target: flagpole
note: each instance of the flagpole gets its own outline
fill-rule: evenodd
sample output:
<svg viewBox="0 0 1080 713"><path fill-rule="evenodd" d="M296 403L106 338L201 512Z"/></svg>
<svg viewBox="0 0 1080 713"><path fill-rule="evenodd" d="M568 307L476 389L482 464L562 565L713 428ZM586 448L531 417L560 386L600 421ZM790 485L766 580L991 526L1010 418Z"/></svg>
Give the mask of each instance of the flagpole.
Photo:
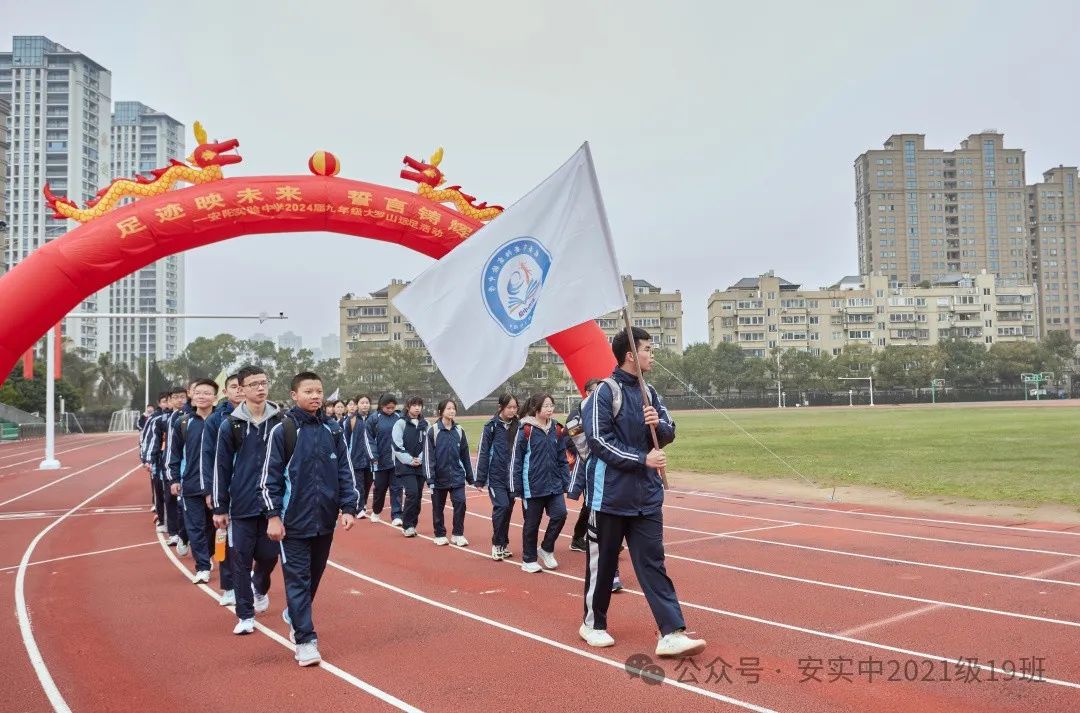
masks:
<svg viewBox="0 0 1080 713"><path fill-rule="evenodd" d="M630 350L637 368L637 372L638 383L643 399L643 404L647 405L651 405L651 401L646 384L641 371L636 344L627 308L623 307L622 312L624 318L625 328ZM661 450L659 443L655 425L649 424L654 449ZM661 479L664 491L670 488L666 476L666 469L661 467L657 469Z"/></svg>

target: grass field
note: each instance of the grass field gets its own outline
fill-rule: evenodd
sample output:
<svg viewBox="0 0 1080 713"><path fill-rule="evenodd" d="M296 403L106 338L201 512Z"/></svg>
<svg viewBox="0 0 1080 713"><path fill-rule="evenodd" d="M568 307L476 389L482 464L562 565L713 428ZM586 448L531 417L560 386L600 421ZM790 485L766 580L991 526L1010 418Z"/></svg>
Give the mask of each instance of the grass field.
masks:
<svg viewBox="0 0 1080 713"><path fill-rule="evenodd" d="M742 428L809 479L820 485L862 485L886 488L917 496L952 496L981 500L1080 505L1080 408L998 408L952 407L899 409L787 409L783 411L730 411L725 413ZM707 473L731 473L757 478L797 478L791 469L748 436L722 414L713 412L676 412L677 440L667 449L671 470ZM468 419L464 424L475 447L483 420Z"/></svg>

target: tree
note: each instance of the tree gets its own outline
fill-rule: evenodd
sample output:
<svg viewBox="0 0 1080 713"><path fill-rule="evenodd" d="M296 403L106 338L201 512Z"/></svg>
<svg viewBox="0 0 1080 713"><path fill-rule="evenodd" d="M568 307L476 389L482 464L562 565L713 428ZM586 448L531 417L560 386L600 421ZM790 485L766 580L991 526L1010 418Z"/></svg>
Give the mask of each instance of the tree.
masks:
<svg viewBox="0 0 1080 713"><path fill-rule="evenodd" d="M509 392L517 396L522 405L529 396L536 393L550 393L554 394L563 379L563 370L560 366L547 364L540 353L530 352L527 358L526 364L521 370L509 378L497 393Z"/></svg>
<svg viewBox="0 0 1080 713"><path fill-rule="evenodd" d="M684 350L681 361L681 376L690 386L693 390L700 394L712 394L712 382L715 371L715 355L711 347L704 343L697 343L689 346Z"/></svg>
<svg viewBox="0 0 1080 713"><path fill-rule="evenodd" d="M23 380L21 365L12 370L7 379L0 387L0 402L30 413L44 414L46 410L46 364L37 362L34 367L34 380ZM64 379L55 381L55 407L59 413L60 398L64 398L65 408L69 411L77 411L83 408L82 395L72 384Z"/></svg>
<svg viewBox="0 0 1080 713"><path fill-rule="evenodd" d="M186 386L191 380L199 378L214 378L222 371L234 365L240 352L236 338L228 334L220 334L212 338L200 337L189 343L177 357L163 364L162 369L169 377Z"/></svg>
<svg viewBox="0 0 1080 713"><path fill-rule="evenodd" d="M937 348L941 361L941 367L938 371L950 386L965 387L977 387L986 385L990 380L988 351L980 344L954 338L939 342Z"/></svg>
<svg viewBox="0 0 1080 713"><path fill-rule="evenodd" d="M682 354L670 349L662 348L654 352L654 361L656 365L649 375L648 380L662 395L669 396L683 394L686 388L680 380L686 381L683 373Z"/></svg>
<svg viewBox="0 0 1080 713"><path fill-rule="evenodd" d="M105 353L100 355L92 367L91 372L94 378L94 403L98 406L120 406L126 401L127 397L135 392L139 384L139 379L126 364L113 361L111 353Z"/></svg>
<svg viewBox="0 0 1080 713"><path fill-rule="evenodd" d="M744 389L759 393L775 386L775 380L773 372L769 367L766 359L758 358L746 358L744 362L744 367L739 377L736 387L740 395Z"/></svg>
<svg viewBox="0 0 1080 713"><path fill-rule="evenodd" d="M923 346L903 345L905 346L888 346L876 354L874 367L876 386L885 389L893 387L901 387L913 389L929 387L931 380L935 377L940 366L936 350Z"/></svg>
<svg viewBox="0 0 1080 713"><path fill-rule="evenodd" d="M734 343L722 342L713 347L712 383L716 392L720 393L729 391L737 385L746 359L744 351Z"/></svg>
<svg viewBox="0 0 1080 713"><path fill-rule="evenodd" d="M1075 357L1076 342L1069 335L1068 330L1054 330L1048 332L1040 344L1047 352L1056 356L1062 360L1071 362Z"/></svg>
<svg viewBox="0 0 1080 713"><path fill-rule="evenodd" d="M1004 384L1018 384L1022 373L1042 372L1045 354L1043 349L1038 345L1032 342L998 342L991 346L988 352L990 373L1000 382Z"/></svg>

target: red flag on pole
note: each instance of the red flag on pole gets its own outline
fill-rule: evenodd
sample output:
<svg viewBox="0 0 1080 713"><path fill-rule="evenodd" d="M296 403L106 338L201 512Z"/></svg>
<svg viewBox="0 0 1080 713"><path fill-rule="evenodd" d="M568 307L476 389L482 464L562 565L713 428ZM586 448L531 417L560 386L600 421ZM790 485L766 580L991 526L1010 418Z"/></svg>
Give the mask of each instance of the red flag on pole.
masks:
<svg viewBox="0 0 1080 713"><path fill-rule="evenodd" d="M33 348L27 350L23 356L22 362L23 368L23 380L33 380Z"/></svg>
<svg viewBox="0 0 1080 713"><path fill-rule="evenodd" d="M55 372L54 376L56 380L60 380L62 377L62 360L63 350L61 332L61 324L58 324L54 327L55 331L55 338L54 342L55 350L54 354Z"/></svg>

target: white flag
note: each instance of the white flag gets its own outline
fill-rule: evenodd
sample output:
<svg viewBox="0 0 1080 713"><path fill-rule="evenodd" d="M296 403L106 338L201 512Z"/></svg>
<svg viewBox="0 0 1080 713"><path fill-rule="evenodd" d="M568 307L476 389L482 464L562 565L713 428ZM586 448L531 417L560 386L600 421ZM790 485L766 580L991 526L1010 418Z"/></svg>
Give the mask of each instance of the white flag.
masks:
<svg viewBox="0 0 1080 713"><path fill-rule="evenodd" d="M587 142L555 173L423 273L392 301L407 316L441 371L467 407L479 401L524 366L531 343L624 306L626 300L589 148Z"/></svg>
<svg viewBox="0 0 1080 713"><path fill-rule="evenodd" d="M328 398L327 396L326 402L336 401L340 399L340 388L337 388Z"/></svg>

